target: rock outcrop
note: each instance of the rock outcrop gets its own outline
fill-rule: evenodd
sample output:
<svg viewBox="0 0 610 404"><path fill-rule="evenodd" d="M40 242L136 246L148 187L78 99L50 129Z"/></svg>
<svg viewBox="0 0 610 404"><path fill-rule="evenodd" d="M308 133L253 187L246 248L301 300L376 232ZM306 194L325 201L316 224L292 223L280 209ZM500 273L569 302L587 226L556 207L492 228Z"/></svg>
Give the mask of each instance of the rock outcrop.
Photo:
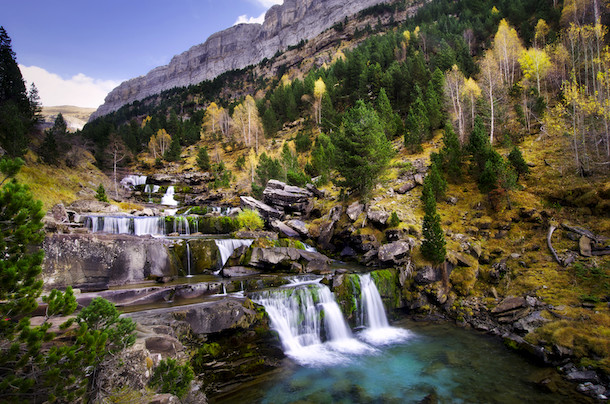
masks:
<svg viewBox="0 0 610 404"><path fill-rule="evenodd" d="M61 288L69 285L86 290L97 290L106 289L110 286L138 282L150 278L169 277L177 275L177 264L176 259L170 251L168 240L122 235L74 235L52 234L45 239L44 244L45 258L43 264L43 273L46 288Z"/></svg>
<svg viewBox="0 0 610 404"><path fill-rule="evenodd" d="M227 71L241 69L259 62L266 58L272 58L276 52L317 36L334 24L369 7L389 1L387 0L363 0L356 2L349 2L342 0L285 0L283 4L274 6L267 11L263 24L239 24L210 36L204 43L194 46L184 53L173 57L168 65L155 68L145 75L124 82L108 94L103 105L91 115L91 120L117 110L122 106L175 87L181 87L199 83L203 81L212 79Z"/></svg>

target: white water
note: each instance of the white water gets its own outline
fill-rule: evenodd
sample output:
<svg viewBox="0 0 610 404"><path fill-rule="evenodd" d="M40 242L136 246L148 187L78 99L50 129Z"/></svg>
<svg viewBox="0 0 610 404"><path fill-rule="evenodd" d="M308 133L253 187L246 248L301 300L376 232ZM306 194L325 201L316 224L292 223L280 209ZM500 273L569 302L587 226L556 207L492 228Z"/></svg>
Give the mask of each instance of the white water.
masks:
<svg viewBox="0 0 610 404"><path fill-rule="evenodd" d="M191 257L190 246L188 241L186 241L186 245L187 261L187 273L186 277L192 277L191 272Z"/></svg>
<svg viewBox="0 0 610 404"><path fill-rule="evenodd" d="M304 243L303 243L305 250L309 252L317 252L317 249L314 247L308 244Z"/></svg>
<svg viewBox="0 0 610 404"><path fill-rule="evenodd" d="M365 330L360 333L361 337L368 342L374 345L383 345L396 343L406 339L411 335L408 331L400 328L390 327L379 291L372 279L370 274L359 275L360 281L361 295L362 319Z"/></svg>
<svg viewBox="0 0 610 404"><path fill-rule="evenodd" d="M190 235L190 226L187 217L183 216L176 216L174 220L173 226L174 226L173 232L176 233L188 236Z"/></svg>
<svg viewBox="0 0 610 404"><path fill-rule="evenodd" d="M254 240L250 239L215 239L214 241L218 248L221 256L221 269L222 269L232 254L234 250L242 246L246 246L248 247L252 244ZM221 271L219 270L213 273L217 274Z"/></svg>
<svg viewBox="0 0 610 404"><path fill-rule="evenodd" d="M320 279L290 284L283 288L262 292L256 301L264 306L271 319L273 328L277 331L286 354L302 365L311 366L323 366L351 361L351 354L369 353L375 351L371 347L353 338L352 334L343 317L341 311L328 287L319 283ZM326 343L322 338L322 329L325 329ZM325 319L322 326L321 316Z"/></svg>
<svg viewBox="0 0 610 404"><path fill-rule="evenodd" d="M178 202L174 199L175 191L175 190L174 186L169 186L165 194L162 198L161 200L161 204L169 206L177 206Z"/></svg>
<svg viewBox="0 0 610 404"><path fill-rule="evenodd" d="M129 188L133 188L138 185L142 185L146 184L147 176L133 175L127 175L122 179L120 183L124 186Z"/></svg>
<svg viewBox="0 0 610 404"><path fill-rule="evenodd" d="M139 236L144 235L164 235L164 223L163 218L157 217L138 217L124 216L120 217L106 216L86 216L84 225L93 233L100 232L112 234L131 234Z"/></svg>

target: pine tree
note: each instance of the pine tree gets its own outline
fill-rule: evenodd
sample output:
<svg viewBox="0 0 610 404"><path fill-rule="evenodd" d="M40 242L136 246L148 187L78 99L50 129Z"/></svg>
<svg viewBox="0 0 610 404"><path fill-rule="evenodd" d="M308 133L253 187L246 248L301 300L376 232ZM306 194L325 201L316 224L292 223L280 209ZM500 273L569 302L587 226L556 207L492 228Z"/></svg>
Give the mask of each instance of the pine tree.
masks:
<svg viewBox="0 0 610 404"><path fill-rule="evenodd" d="M431 157L432 163L429 170L428 174L425 178L424 183L429 183L429 186L432 191L435 198L437 202L444 198L447 187L447 182L444 178L438 166L433 157Z"/></svg>
<svg viewBox="0 0 610 404"><path fill-rule="evenodd" d="M12 49L11 40L4 28L0 25L0 146L10 157L20 157L24 155L29 143L28 135L31 128L36 122L28 96L23 78L15 58L15 54Z"/></svg>
<svg viewBox="0 0 610 404"><path fill-rule="evenodd" d="M99 187L97 189L95 197L98 201L105 202L109 202L108 198L107 197L106 191L103 185L103 184L100 183Z"/></svg>
<svg viewBox="0 0 610 404"><path fill-rule="evenodd" d="M526 162L520 150L517 146L514 146L508 156L508 159L515 171L517 176L517 182L522 174L528 174L530 171L529 167Z"/></svg>
<svg viewBox="0 0 610 404"><path fill-rule="evenodd" d="M396 136L398 131L397 124L396 115L393 110L384 88L381 88L377 100L377 109L381 123L382 123L384 130L388 139L392 139Z"/></svg>
<svg viewBox="0 0 610 404"><path fill-rule="evenodd" d="M435 195L430 182L425 182L422 192L422 201L424 205L424 216L422 226L422 232L423 238L421 246L422 255L429 260L435 265L440 265L445 261L446 255L446 243L444 233L440 225L441 218L437 212Z"/></svg>
<svg viewBox="0 0 610 404"><path fill-rule="evenodd" d="M341 129L333 134L333 141L336 157L335 166L344 179L339 184L365 197L370 193L377 182L380 175L388 163L392 152L391 144L386 137L376 112L365 105L362 101L358 101L354 107L347 111L343 119Z"/></svg>
<svg viewBox="0 0 610 404"><path fill-rule="evenodd" d="M210 169L210 160L207 148L207 146L206 146L199 148L199 150L197 156L197 163L199 167L202 171L209 171Z"/></svg>
<svg viewBox="0 0 610 404"><path fill-rule="evenodd" d="M448 124L445 128L443 140L444 145L441 151L443 171L447 174L448 178L454 183L459 182L462 176L462 165L463 163L462 148L457 135L454 131L451 125Z"/></svg>
<svg viewBox="0 0 610 404"><path fill-rule="evenodd" d="M72 290L69 286L64 293L54 290L42 299L47 305L45 318L41 326L30 326L30 316L37 306L37 299L42 292L41 267L44 253L40 246L44 238L42 203L33 199L27 187L10 178L16 175L24 161L2 159L0 163L0 171L4 176L0 190L0 246L3 256L0 262L0 339L0 397L8 402L77 402L86 393L88 384L96 372L107 352L115 352L135 342L135 323L128 319L119 319L117 310L99 310L95 306L91 309L98 318L99 328L76 318L77 327L67 331L61 343L54 341L55 335L49 331L51 326L50 320L57 316L68 316L78 307ZM59 326L64 330L74 323L74 318Z"/></svg>

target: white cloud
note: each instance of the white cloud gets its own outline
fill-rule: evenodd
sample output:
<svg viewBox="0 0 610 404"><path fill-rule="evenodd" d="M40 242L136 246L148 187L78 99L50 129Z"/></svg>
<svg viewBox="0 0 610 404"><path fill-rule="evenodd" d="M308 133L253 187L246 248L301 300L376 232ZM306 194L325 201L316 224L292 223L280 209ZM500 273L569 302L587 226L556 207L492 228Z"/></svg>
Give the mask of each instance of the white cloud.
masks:
<svg viewBox="0 0 610 404"><path fill-rule="evenodd" d="M68 79L64 79L57 74L51 73L42 68L35 66L27 66L19 65L23 77L29 89L30 83L35 83L39 93L41 100L43 106L52 106L69 105L83 107L96 108L104 102L104 99L109 92L120 84L120 81L95 79L80 73Z"/></svg>
<svg viewBox="0 0 610 404"><path fill-rule="evenodd" d="M255 17L247 17L247 15L242 15L238 17L238 18L234 24L235 25L243 23L251 24L256 23L261 24L264 22L265 12L260 15L261 16Z"/></svg>
<svg viewBox="0 0 610 404"><path fill-rule="evenodd" d="M249 17L245 14L238 17L238 18L234 24L235 25L242 23L250 23L248 24L256 23L263 24L266 11L257 17ZM252 0L257 4L263 7L267 10L275 5L279 5L283 4L283 0Z"/></svg>
<svg viewBox="0 0 610 404"><path fill-rule="evenodd" d="M283 0L255 0L255 2L266 8L269 8L277 4L282 4L283 2Z"/></svg>

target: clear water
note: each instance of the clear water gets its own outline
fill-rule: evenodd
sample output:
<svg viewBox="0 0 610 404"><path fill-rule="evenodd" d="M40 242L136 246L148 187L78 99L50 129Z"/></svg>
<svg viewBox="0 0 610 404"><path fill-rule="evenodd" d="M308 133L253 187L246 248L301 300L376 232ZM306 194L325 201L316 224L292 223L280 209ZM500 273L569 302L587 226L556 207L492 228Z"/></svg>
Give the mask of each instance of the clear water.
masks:
<svg viewBox="0 0 610 404"><path fill-rule="evenodd" d="M349 361L327 366L301 366L288 357L280 371L267 374L245 387L221 397L211 397L210 402L223 403L245 402L252 403L416 403L426 399L442 403L546 403L577 402L585 399L578 396L567 397L557 393L544 392L535 385L539 381L557 375L552 370L538 367L508 349L497 340L469 330L464 330L449 324L424 324L405 320L395 325L409 332L410 338L394 344L377 346L375 350L351 355ZM356 338L361 338L360 333L355 333Z"/></svg>

